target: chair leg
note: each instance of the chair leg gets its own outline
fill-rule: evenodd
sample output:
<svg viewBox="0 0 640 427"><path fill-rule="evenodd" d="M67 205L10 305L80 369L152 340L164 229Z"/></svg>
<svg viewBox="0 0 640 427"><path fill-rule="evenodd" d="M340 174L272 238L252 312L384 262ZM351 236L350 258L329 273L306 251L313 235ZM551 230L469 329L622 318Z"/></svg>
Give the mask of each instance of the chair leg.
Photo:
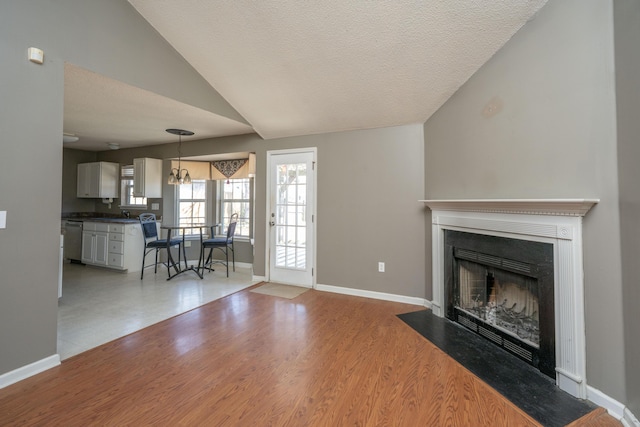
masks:
<svg viewBox="0 0 640 427"><path fill-rule="evenodd" d="M211 266L212 260L212 256L213 248L210 248L210 250L208 256L206 260L205 265L206 266L208 265L207 269L210 271L215 271Z"/></svg>
<svg viewBox="0 0 640 427"><path fill-rule="evenodd" d="M155 254L155 259L154 270L154 274L157 274L158 255L158 250L156 247Z"/></svg>
<svg viewBox="0 0 640 427"><path fill-rule="evenodd" d="M145 248L143 252L143 259L142 261L141 276L140 278L142 281L143 277L145 266L146 248Z"/></svg>
<svg viewBox="0 0 640 427"><path fill-rule="evenodd" d="M233 270L235 273L235 250L233 241L232 240L231 248L233 260Z"/></svg>
<svg viewBox="0 0 640 427"><path fill-rule="evenodd" d="M229 264L228 260L229 250L228 245L227 248L225 250L226 263L226 267L227 279L229 276Z"/></svg>

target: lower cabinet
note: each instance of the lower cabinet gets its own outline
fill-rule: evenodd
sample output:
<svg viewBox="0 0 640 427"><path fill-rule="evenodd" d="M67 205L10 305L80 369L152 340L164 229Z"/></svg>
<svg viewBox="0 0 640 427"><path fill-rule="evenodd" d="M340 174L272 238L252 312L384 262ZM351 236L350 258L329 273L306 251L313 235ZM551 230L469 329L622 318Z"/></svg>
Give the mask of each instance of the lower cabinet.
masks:
<svg viewBox="0 0 640 427"><path fill-rule="evenodd" d="M86 264L90 264L103 266L107 266L108 242L107 224L102 224L90 223L96 225L94 226L85 227L88 223L84 224L82 239L82 252L81 261ZM105 226L103 227L94 227L96 226Z"/></svg>
<svg viewBox="0 0 640 427"><path fill-rule="evenodd" d="M82 263L101 266L119 270L126 270L131 272L140 271L141 267L144 243L139 223L126 224L106 222L84 222L83 231Z"/></svg>

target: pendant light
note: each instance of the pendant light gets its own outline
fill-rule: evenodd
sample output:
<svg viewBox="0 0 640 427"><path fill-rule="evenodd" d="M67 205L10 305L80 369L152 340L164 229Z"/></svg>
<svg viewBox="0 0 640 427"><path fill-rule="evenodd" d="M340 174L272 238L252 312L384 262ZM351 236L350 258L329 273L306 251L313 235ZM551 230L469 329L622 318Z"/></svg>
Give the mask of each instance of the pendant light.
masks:
<svg viewBox="0 0 640 427"><path fill-rule="evenodd" d="M172 168L168 179L168 183L172 185L191 184L191 179L188 170L181 168L181 137L194 135L194 132L186 130L178 129L166 129L166 132L177 135L179 136L178 155L178 168Z"/></svg>

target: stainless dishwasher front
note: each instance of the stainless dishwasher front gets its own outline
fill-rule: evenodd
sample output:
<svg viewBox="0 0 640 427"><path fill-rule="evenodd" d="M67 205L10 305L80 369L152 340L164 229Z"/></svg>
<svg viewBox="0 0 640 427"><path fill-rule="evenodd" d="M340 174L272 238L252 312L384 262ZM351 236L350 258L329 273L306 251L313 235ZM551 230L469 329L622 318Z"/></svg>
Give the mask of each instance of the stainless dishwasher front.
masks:
<svg viewBox="0 0 640 427"><path fill-rule="evenodd" d="M82 238L83 222L74 220L66 220L64 226L65 230L64 239L64 257L71 262L77 263L81 263L82 245Z"/></svg>

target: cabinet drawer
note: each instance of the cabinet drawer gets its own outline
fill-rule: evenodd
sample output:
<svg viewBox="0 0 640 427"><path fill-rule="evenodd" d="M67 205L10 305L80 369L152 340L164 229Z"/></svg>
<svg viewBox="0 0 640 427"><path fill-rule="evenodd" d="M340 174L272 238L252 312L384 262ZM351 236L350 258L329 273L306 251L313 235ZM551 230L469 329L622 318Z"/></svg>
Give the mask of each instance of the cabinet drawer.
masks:
<svg viewBox="0 0 640 427"><path fill-rule="evenodd" d="M120 241L110 240L109 245L109 250L110 256L113 254L123 254L124 244L124 243Z"/></svg>
<svg viewBox="0 0 640 427"><path fill-rule="evenodd" d="M124 233L125 224L109 224L109 232L112 233Z"/></svg>
<svg viewBox="0 0 640 427"><path fill-rule="evenodd" d="M124 260L123 255L119 254L109 253L108 260L108 266L112 267L116 267L123 268L124 264L123 263Z"/></svg>
<svg viewBox="0 0 640 427"><path fill-rule="evenodd" d="M120 233L109 233L109 240L112 241L117 241L121 242L124 241L124 235Z"/></svg>
<svg viewBox="0 0 640 427"><path fill-rule="evenodd" d="M104 223L94 223L95 225L95 231L106 232L108 232L108 224Z"/></svg>

